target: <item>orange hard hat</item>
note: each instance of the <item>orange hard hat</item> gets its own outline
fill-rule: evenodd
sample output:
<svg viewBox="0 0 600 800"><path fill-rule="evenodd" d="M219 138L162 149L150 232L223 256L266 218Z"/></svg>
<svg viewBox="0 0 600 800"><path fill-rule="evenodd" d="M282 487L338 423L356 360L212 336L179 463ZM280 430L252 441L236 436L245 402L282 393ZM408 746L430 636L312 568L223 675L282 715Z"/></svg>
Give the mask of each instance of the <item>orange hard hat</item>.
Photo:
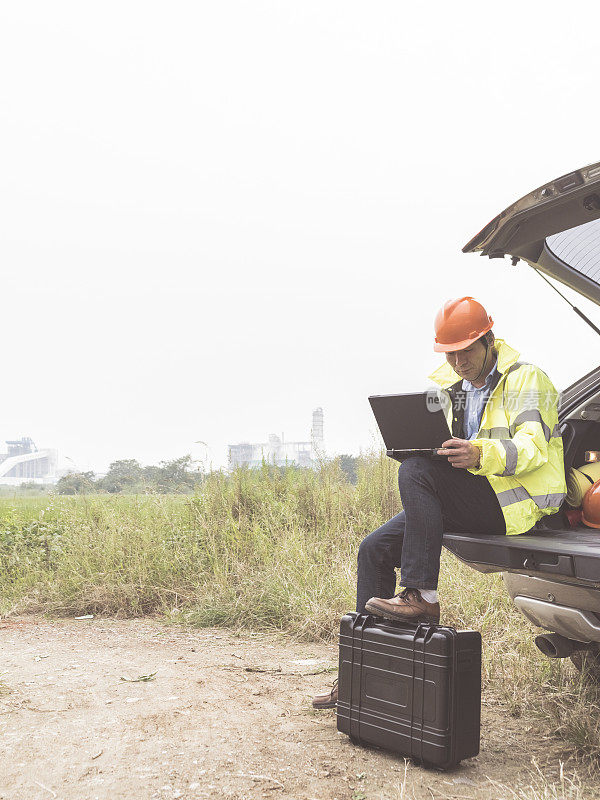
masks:
<svg viewBox="0 0 600 800"><path fill-rule="evenodd" d="M489 331L493 325L493 319L487 313L484 307L472 297L467 296L447 301L437 314L434 322L435 335L434 352L446 352L464 349Z"/></svg>
<svg viewBox="0 0 600 800"><path fill-rule="evenodd" d="M590 487L583 498L582 511L582 520L586 526L598 529L600 529L600 479Z"/></svg>

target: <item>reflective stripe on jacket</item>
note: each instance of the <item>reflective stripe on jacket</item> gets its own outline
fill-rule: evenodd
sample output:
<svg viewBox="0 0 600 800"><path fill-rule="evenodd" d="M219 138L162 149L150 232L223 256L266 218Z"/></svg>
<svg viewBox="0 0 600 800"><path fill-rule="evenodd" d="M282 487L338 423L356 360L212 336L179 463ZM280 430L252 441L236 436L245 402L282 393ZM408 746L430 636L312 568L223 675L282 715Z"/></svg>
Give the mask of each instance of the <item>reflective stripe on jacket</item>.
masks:
<svg viewBox="0 0 600 800"><path fill-rule="evenodd" d="M496 339L494 346L497 356L498 379L485 406L477 437L470 441L479 447L481 452L480 467L469 472L487 477L496 495L504 515L507 534L519 534L531 529L542 516L555 513L566 495L563 448L557 416L558 393L545 373L533 364L517 362L520 354L500 339ZM452 402L446 403L446 413L453 435L464 438L464 432L457 430L457 420L463 418L456 408L456 397L452 391L461 379L447 362L428 377L445 389L448 398L455 398L454 408Z"/></svg>

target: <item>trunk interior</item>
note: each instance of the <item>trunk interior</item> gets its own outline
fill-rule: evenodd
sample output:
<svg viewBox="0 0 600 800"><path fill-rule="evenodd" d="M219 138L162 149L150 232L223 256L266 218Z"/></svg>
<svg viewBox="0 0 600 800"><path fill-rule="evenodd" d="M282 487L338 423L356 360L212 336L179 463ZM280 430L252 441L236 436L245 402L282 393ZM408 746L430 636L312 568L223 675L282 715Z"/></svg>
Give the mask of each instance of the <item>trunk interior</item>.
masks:
<svg viewBox="0 0 600 800"><path fill-rule="evenodd" d="M565 512L568 507L565 503L557 514L543 518L532 531L517 536L475 535L447 532L444 536L444 546L461 560L482 572L509 571L548 579L590 586L600 586L600 531L582 525L575 528L570 528ZM586 450L600 450L600 400L596 397L599 387L600 367L587 375L563 393L559 413L565 453L565 468L583 465ZM582 414L591 418L582 419Z"/></svg>

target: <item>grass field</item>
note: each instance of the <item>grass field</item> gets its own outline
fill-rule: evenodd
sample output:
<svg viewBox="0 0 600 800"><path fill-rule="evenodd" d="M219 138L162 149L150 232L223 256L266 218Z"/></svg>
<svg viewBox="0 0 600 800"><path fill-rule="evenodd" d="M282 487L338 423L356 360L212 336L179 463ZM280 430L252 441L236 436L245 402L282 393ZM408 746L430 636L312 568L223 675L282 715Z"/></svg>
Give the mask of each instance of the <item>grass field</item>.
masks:
<svg viewBox="0 0 600 800"><path fill-rule="evenodd" d="M306 640L335 638L340 615L354 607L356 551L363 536L400 509L394 463L380 455L362 458L357 486L350 485L336 462L325 463L318 471L278 470L266 466L261 470L209 475L197 496L162 495L0 498L0 613L31 611L65 615L96 614L130 616L161 612L176 620L199 626L233 626L281 631ZM515 716L532 711L543 716L549 729L563 739L570 752L595 759L600 758L600 690L580 676L568 661L553 661L542 656L533 645L535 631L511 605L499 575L483 576L444 554L440 584L443 621L458 627L473 627L481 631L484 643L484 682L489 691L507 704Z"/></svg>

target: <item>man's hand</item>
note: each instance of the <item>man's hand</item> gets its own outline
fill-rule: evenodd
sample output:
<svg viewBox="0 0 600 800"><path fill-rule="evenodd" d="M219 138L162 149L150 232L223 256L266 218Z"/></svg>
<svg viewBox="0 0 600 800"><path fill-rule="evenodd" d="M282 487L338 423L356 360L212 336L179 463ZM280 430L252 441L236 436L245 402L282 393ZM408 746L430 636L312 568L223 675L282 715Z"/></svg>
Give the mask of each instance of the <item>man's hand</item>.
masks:
<svg viewBox="0 0 600 800"><path fill-rule="evenodd" d="M469 441L453 437L442 444L442 448L437 451L439 455L444 455L448 456L448 460L453 467L462 468L466 469L479 467L480 463L480 449Z"/></svg>

